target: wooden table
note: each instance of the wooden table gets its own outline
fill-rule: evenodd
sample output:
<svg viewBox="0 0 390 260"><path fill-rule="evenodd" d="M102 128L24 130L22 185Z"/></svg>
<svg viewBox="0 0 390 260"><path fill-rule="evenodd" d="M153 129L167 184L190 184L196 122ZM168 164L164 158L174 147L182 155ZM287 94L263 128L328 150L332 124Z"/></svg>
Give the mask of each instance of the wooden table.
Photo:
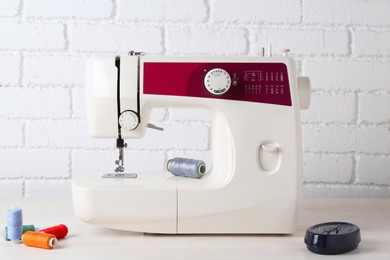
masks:
<svg viewBox="0 0 390 260"><path fill-rule="evenodd" d="M24 199L20 200L2 199L0 203L0 226L2 231L6 223L7 210L11 204L16 204L23 209L24 224L33 224L42 228L48 227L62 223L69 227L69 234L66 238L59 241L55 249L49 250L28 247L22 244L13 244L2 239L0 243L0 259L69 259L73 260L80 259L194 259L318 259L337 259L390 259L390 199L304 199L301 215L297 230L293 235L164 235L146 234L112 230L106 229L83 223L73 215L72 203L70 199L51 200L47 199ZM303 240L306 228L315 224L329 221L342 221L351 222L359 226L361 230L362 241L357 249L349 253L336 256L324 256L314 254L307 250Z"/></svg>

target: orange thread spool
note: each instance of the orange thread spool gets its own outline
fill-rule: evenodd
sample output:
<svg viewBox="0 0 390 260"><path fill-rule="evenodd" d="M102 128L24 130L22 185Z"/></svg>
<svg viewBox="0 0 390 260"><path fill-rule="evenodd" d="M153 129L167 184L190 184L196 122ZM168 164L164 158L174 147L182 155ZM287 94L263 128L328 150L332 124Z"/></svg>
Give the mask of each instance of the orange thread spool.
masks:
<svg viewBox="0 0 390 260"><path fill-rule="evenodd" d="M56 237L54 236L55 235L38 232L28 231L23 234L22 238L22 242L27 246L48 249L53 249L57 241Z"/></svg>
<svg viewBox="0 0 390 260"><path fill-rule="evenodd" d="M42 233L50 234L54 235L57 239L60 239L64 237L68 234L68 229L65 225L61 224L56 226L55 226L40 230L39 232L44 232Z"/></svg>

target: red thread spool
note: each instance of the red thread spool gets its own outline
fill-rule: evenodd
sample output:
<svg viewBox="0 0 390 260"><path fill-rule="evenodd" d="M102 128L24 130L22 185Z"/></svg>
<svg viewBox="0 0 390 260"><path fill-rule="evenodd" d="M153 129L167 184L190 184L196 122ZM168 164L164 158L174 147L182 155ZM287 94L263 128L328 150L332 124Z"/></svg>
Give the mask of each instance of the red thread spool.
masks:
<svg viewBox="0 0 390 260"><path fill-rule="evenodd" d="M55 236L58 239L64 238L68 233L68 229L65 225L61 224L56 226L55 226L40 230L40 232L46 233L47 234L51 234Z"/></svg>

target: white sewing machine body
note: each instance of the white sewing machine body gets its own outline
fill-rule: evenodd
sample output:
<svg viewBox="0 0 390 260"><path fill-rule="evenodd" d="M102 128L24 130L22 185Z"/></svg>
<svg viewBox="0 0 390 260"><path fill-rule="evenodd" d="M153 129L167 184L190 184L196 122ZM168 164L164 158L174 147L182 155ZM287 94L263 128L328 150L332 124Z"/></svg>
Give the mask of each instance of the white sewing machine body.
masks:
<svg viewBox="0 0 390 260"><path fill-rule="evenodd" d="M73 179L73 197L76 216L88 223L115 229L155 233L291 233L295 231L301 197L302 169L302 152L300 118L300 108L307 108L310 101L310 90L307 78L302 78L301 95L299 91L294 60L286 57L206 58L124 56L120 57L92 57L87 64L87 117L90 136L117 138L119 125L118 120L130 120L122 125L121 134L123 138L143 138L149 119L150 109L154 107L206 107L212 113L212 141L213 169L201 179L177 177L167 172L151 173L138 173L138 178L122 179L102 179L102 171L94 177L81 176ZM120 94L120 105L118 109L118 90ZM126 131L125 127L135 128L134 130ZM115 64L120 62L119 71Z"/></svg>

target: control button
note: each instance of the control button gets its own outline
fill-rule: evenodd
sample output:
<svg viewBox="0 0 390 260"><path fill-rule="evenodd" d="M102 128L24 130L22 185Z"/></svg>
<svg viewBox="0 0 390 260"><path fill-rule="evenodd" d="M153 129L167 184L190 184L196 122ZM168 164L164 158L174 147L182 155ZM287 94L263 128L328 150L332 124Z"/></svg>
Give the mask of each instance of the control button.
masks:
<svg viewBox="0 0 390 260"><path fill-rule="evenodd" d="M272 141L264 141L260 146L258 152L258 160L260 168L263 172L271 174L276 172L280 168L281 160L281 152L278 144Z"/></svg>
<svg viewBox="0 0 390 260"><path fill-rule="evenodd" d="M204 84L208 92L214 95L221 95L227 92L229 89L231 85L231 78L229 74L226 70L218 68L215 68L207 72L204 79Z"/></svg>
<svg viewBox="0 0 390 260"><path fill-rule="evenodd" d="M239 76L238 78L237 73L234 73L233 75L232 84L235 88L238 84Z"/></svg>
<svg viewBox="0 0 390 260"><path fill-rule="evenodd" d="M125 110L127 111L122 112L120 116L119 117L118 122L121 128L122 129L128 131L134 130L138 126L139 122L139 119L137 115L134 111L130 110Z"/></svg>
<svg viewBox="0 0 390 260"><path fill-rule="evenodd" d="M261 145L261 147L264 151L271 152L276 152L278 150L278 146L276 144L272 143L268 143L270 142L266 143L265 143Z"/></svg>

